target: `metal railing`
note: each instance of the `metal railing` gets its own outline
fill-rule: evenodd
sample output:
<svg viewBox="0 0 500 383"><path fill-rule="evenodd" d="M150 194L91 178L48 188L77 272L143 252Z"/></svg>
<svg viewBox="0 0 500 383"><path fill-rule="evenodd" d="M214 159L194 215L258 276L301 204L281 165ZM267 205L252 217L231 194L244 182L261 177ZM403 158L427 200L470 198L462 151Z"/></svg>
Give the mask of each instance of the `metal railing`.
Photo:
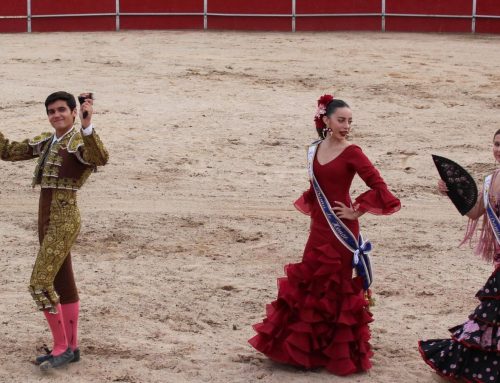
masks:
<svg viewBox="0 0 500 383"><path fill-rule="evenodd" d="M303 18L308 18L329 17L333 18L340 17L346 18L353 17L381 17L381 31L385 31L387 18L394 17L430 18L453 19L471 19L471 32L476 33L476 21L479 19L500 19L500 15L485 15L477 14L477 0L471 0L472 11L470 15L426 14L404 13L386 13L386 0L381 0L381 12L365 13L297 13L297 0L291 0L291 13L238 13L208 12L209 0L203 0L203 11L197 12L122 12L120 6L120 0L115 0L115 12L99 13L42 14L32 14L32 0L27 0L27 15L5 16L0 16L0 20L11 19L25 19L27 23L27 32L32 32L32 24L33 20L38 19L78 17L115 17L116 31L120 31L121 27L120 18L125 17L147 16L175 17L196 16L203 17L203 29L209 29L209 25L210 17L244 17L267 18L290 18L291 23L290 30L296 32L297 20Z"/></svg>

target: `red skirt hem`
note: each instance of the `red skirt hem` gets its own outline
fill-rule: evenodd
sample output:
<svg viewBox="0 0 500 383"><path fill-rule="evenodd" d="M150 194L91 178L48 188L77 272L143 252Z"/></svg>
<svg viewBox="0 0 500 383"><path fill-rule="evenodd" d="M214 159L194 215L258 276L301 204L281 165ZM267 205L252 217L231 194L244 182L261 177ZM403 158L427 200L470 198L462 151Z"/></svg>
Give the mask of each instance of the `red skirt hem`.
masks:
<svg viewBox="0 0 500 383"><path fill-rule="evenodd" d="M369 304L364 295L361 278L354 278L346 274L345 259L331 244L323 244L319 246L306 246L303 262L287 265L285 269L286 277L278 278L278 298L267 306L265 320L253 326L257 334L248 341L256 349L274 361L308 369L323 367L331 373L342 376L369 370L372 366L370 359L373 355L369 341L370 337L369 323L373 321L372 316L368 309Z"/></svg>

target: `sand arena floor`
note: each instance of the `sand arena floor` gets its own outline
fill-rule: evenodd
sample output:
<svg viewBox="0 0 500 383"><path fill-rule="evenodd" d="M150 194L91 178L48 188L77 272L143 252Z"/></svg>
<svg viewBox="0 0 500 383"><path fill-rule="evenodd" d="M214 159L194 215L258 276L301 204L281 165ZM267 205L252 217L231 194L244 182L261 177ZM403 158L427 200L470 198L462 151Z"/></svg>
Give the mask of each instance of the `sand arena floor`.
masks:
<svg viewBox="0 0 500 383"><path fill-rule="evenodd" d="M418 338L448 337L447 328L463 322L476 303L474 295L492 270L466 248L457 248L466 223L447 200L435 192L437 176L429 154L447 155L466 166L478 180L495 168L490 146L492 135L500 126L500 36L358 33L278 33L126 32L71 34L0 34L0 103L1 131L10 139L23 139L51 129L44 114L43 99L53 91L63 89L75 93L91 89L96 95L94 123L111 154L110 163L93 176L78 195L84 225L74 252L74 265L82 298L81 336L82 362L44 377L29 363L39 345L50 340L43 316L36 312L26 288L37 248L36 219L38 190L29 188L34 163L1 163L0 212L0 382L323 382L432 382L433 374L421 360L416 347ZM373 333L374 367L369 373L339 379L323 371L305 372L272 363L245 343L254 334L251 325L264 317L265 305L276 297L276 278L282 276L285 263L299 262L308 233L308 218L293 210L292 202L307 186L304 147L315 138L312 120L318 95L332 91L350 103L354 116L353 141L361 146L402 201L402 211L391 217L363 216L361 226L376 247L373 256L376 271ZM353 188L354 197L366 188L358 179Z"/></svg>

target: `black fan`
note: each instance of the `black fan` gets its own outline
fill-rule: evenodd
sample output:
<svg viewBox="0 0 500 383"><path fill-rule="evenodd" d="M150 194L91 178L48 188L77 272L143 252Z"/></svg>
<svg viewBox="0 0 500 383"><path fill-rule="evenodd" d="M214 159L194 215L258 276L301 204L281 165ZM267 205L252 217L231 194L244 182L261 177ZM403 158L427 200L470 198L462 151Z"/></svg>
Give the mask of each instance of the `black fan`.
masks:
<svg viewBox="0 0 500 383"><path fill-rule="evenodd" d="M444 157L432 155L433 160L441 178L445 182L448 189L448 195L452 202L461 214L464 215L474 207L477 201L478 195L477 187L475 181L467 171L455 162Z"/></svg>

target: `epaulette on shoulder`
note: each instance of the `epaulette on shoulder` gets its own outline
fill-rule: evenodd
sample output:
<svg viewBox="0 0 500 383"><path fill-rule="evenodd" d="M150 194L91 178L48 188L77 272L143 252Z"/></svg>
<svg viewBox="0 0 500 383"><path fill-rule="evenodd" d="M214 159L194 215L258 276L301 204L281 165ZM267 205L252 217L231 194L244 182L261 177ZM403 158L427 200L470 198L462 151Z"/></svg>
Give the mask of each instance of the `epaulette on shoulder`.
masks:
<svg viewBox="0 0 500 383"><path fill-rule="evenodd" d="M38 135L30 140L29 140L28 144L31 146L36 146L52 138L53 134L52 132L45 132Z"/></svg>
<svg viewBox="0 0 500 383"><path fill-rule="evenodd" d="M67 151L70 153L76 153L79 147L84 145L83 137L82 136L81 131L80 133L79 131L74 134L71 137L67 145Z"/></svg>

